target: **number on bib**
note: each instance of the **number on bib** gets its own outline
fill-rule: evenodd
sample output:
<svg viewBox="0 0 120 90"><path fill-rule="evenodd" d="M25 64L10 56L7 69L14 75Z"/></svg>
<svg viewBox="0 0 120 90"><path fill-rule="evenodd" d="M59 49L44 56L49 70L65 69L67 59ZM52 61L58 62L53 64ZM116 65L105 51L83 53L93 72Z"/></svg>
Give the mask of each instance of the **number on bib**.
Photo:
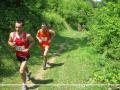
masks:
<svg viewBox="0 0 120 90"><path fill-rule="evenodd" d="M47 37L42 37L42 41L47 41Z"/></svg>
<svg viewBox="0 0 120 90"><path fill-rule="evenodd" d="M19 51L21 51L25 49L25 47L23 46L16 46L16 50Z"/></svg>

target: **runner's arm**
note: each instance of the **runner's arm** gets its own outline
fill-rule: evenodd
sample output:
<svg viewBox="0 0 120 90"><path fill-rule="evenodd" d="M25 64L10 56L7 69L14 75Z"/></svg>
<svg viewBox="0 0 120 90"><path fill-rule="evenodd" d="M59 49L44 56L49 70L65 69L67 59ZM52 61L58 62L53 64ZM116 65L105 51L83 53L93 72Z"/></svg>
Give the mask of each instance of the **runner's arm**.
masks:
<svg viewBox="0 0 120 90"><path fill-rule="evenodd" d="M9 36L8 43L11 47L15 47L15 42L14 44L13 39L12 35L13 37L13 32L11 32Z"/></svg>
<svg viewBox="0 0 120 90"><path fill-rule="evenodd" d="M34 42L34 40L32 36L30 35L32 34L27 34L27 38L29 42L29 45L28 50L33 46Z"/></svg>
<svg viewBox="0 0 120 90"><path fill-rule="evenodd" d="M39 42L41 43L43 41L38 37L39 29L36 36L36 37Z"/></svg>

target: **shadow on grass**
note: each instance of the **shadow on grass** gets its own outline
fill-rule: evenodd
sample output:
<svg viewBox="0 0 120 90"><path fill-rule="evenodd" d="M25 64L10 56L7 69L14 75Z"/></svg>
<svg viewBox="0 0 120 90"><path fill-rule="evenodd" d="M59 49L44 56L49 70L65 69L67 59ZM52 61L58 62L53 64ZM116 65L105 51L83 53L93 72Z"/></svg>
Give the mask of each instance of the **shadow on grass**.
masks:
<svg viewBox="0 0 120 90"><path fill-rule="evenodd" d="M62 36L58 34L57 33L54 41L53 39L53 43L52 41L50 51L52 53L56 53L56 52L59 54L56 55L60 55L64 53L69 52L72 50L74 50L78 48L78 47L82 47L86 46L87 40L87 38L86 37L80 38L75 38ZM14 9L9 9L12 10L12 11L17 13L14 15L18 17L14 18L15 19L19 18L20 17L21 17L26 20L26 21L31 23L31 25L30 25L26 23L25 24L25 28L27 31L28 32L32 34L34 39L37 32L37 28L44 19L42 15L41 14L36 12L37 11L31 10L27 7L29 6L23 5L22 7ZM30 59L29 62L30 65L35 65L39 63L41 64L42 60L41 60L42 58L40 56L40 51L39 44L37 43L35 43L33 47L35 48L33 48L34 50L30 53L32 54ZM1 74L0 72L0 78L8 77L13 75L17 70L15 70L10 67L9 69L5 69L4 67L0 67L1 68L0 71L3 73ZM16 61L14 59L13 61L13 65L16 65ZM9 36L8 33L9 33L10 33L10 29L9 32L8 32L7 31L7 35L4 36ZM64 49L59 49L61 46L60 46L62 44L62 48ZM6 50L3 51L7 51L4 53L10 53ZM53 67L55 67L58 65L53 65ZM6 44L7 42L6 40L5 44L8 45ZM13 15L12 15L13 17L15 16ZM4 63L2 62L0 62L0 63ZM27 27L30 26L29 28ZM57 51L59 50L59 52ZM1 61L1 57L0 59ZM3 59L2 61L4 61ZM1 78L0 80L1 82Z"/></svg>
<svg viewBox="0 0 120 90"><path fill-rule="evenodd" d="M55 40L52 42L51 47L51 53L58 53L55 55L60 55L60 54L68 52L72 50L74 50L80 47L86 47L87 46L88 38L87 37L75 38L69 37L61 36L58 34L57 33ZM59 50L59 53L56 52ZM60 49L61 48L63 49Z"/></svg>
<svg viewBox="0 0 120 90"><path fill-rule="evenodd" d="M2 82L4 78L11 76L15 74L16 71L17 73L17 70L16 69L6 68L8 69L4 68L1 68L0 71L0 82Z"/></svg>
<svg viewBox="0 0 120 90"><path fill-rule="evenodd" d="M40 87L42 85L48 84L53 82L53 79L42 80L38 79L31 78L33 84L34 85L27 88L30 89L34 89Z"/></svg>
<svg viewBox="0 0 120 90"><path fill-rule="evenodd" d="M16 59L11 56L11 54L6 54L10 52L5 50L7 49L3 49L2 54L0 57L0 82L2 82L4 78L14 75L18 70L18 68L17 63L18 63ZM3 51L4 51L4 52L3 53Z"/></svg>
<svg viewBox="0 0 120 90"><path fill-rule="evenodd" d="M49 64L51 67L50 68L58 67L64 65L64 63L49 63Z"/></svg>
<svg viewBox="0 0 120 90"><path fill-rule="evenodd" d="M67 52L69 52L73 50L75 50L80 47L86 47L87 45L88 40L87 37L75 38L62 36L58 34L56 34L56 36L52 42L51 45L48 55L48 60L50 57L59 56ZM38 42L36 42L33 47L34 47L32 50L31 55L32 53L32 55L29 62L30 65L37 65L38 63L41 64L43 60L43 57L41 56L40 49ZM55 67L55 65L52 66Z"/></svg>
<svg viewBox="0 0 120 90"><path fill-rule="evenodd" d="M5 77L13 75L17 70L13 69L11 70L10 68L6 69L2 68L3 69L0 69L1 74L0 72L0 77Z"/></svg>

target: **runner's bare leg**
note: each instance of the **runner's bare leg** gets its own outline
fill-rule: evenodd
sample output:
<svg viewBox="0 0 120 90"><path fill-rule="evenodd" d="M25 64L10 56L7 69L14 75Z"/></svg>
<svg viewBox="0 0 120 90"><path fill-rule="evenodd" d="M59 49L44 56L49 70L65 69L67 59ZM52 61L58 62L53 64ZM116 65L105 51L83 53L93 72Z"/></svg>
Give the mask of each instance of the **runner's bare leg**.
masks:
<svg viewBox="0 0 120 90"><path fill-rule="evenodd" d="M20 70L19 70L21 77L23 83L25 84L26 82L26 72L25 74L26 70L26 65L27 61L22 61L20 65Z"/></svg>
<svg viewBox="0 0 120 90"><path fill-rule="evenodd" d="M49 48L47 45L44 50L43 56L44 60L44 71L46 69L47 59L47 55Z"/></svg>

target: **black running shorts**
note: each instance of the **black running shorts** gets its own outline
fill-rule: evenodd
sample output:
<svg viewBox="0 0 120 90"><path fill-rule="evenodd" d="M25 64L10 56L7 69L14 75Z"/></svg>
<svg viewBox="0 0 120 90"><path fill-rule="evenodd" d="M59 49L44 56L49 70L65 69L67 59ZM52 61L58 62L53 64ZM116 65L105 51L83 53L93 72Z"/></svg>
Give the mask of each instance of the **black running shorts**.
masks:
<svg viewBox="0 0 120 90"><path fill-rule="evenodd" d="M30 55L26 56L16 56L18 61L20 61L20 62L28 60L30 57Z"/></svg>

